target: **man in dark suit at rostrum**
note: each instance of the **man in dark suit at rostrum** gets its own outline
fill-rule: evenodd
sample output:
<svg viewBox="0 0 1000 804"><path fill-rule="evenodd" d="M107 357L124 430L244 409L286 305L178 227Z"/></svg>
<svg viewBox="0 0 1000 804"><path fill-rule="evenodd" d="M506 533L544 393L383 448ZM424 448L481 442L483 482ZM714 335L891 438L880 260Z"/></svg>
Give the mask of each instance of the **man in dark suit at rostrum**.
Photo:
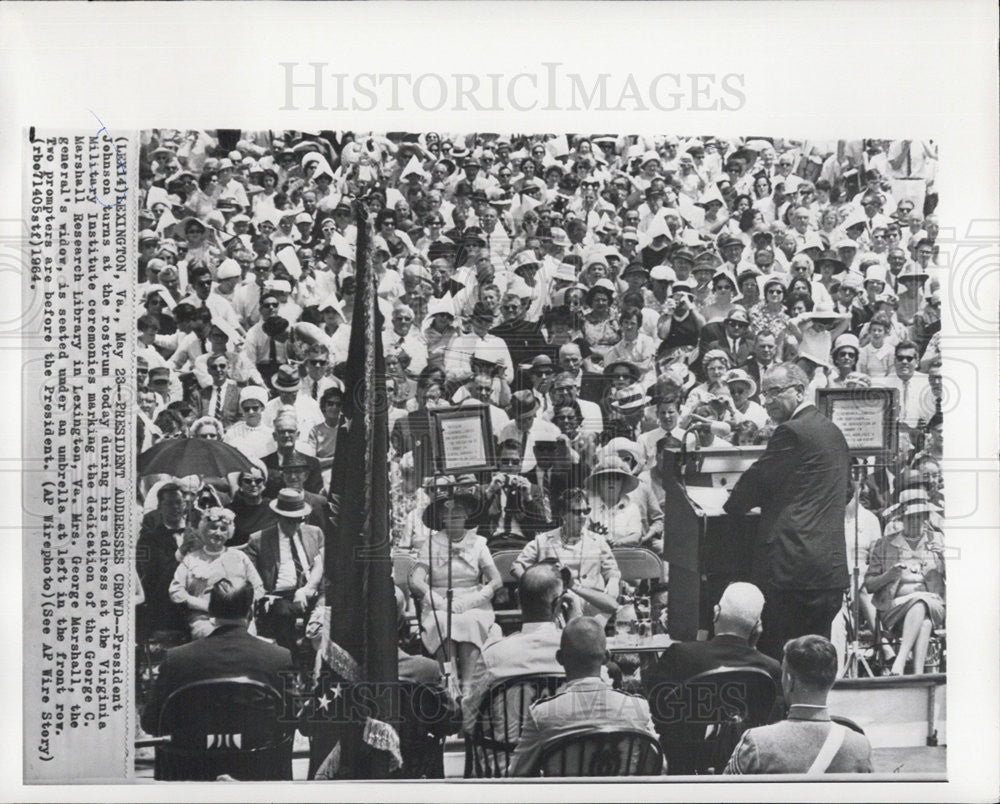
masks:
<svg viewBox="0 0 1000 804"><path fill-rule="evenodd" d="M770 417L778 425L760 459L747 469L735 485L724 507L730 516L741 516L759 505L761 512L752 561L752 577L765 596L759 650L779 660L785 641L806 634L819 634L829 638L831 623L840 608L848 577L843 511L849 496L850 464L848 445L840 429L804 399L808 377L795 365L785 363L766 370L761 383L761 398Z"/></svg>
<svg viewBox="0 0 1000 804"><path fill-rule="evenodd" d="M257 613L257 625L261 635L272 638L280 645L291 649L296 643L295 619L310 609L318 594L322 576L321 554L324 546L324 535L318 527L303 523L313 512L300 489L284 488L269 505L277 517L278 522L251 535L244 549L259 573L267 594Z"/></svg>
<svg viewBox="0 0 1000 804"><path fill-rule="evenodd" d="M209 600L209 613L215 620L217 628L205 638L167 651L152 689L150 700L142 714L141 725L148 734L159 734L160 715L168 697L183 686L196 681L236 677L245 677L268 684L281 694L290 693L284 674L294 671L289 651L248 634L247 627L253 606L254 594L252 586L244 581L232 582L224 578L213 587Z"/></svg>

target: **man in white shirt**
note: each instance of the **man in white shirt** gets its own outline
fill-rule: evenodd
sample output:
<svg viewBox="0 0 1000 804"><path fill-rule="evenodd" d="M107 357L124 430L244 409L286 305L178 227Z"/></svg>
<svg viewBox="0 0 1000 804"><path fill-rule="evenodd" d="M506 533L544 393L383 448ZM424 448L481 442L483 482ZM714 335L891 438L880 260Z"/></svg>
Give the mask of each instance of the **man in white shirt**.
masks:
<svg viewBox="0 0 1000 804"><path fill-rule="evenodd" d="M293 408L299 427L300 434L308 434L316 424L325 421L318 402L307 395L300 393L301 383L297 370L292 365L281 365L271 379L271 386L278 392L278 396L267 403L264 410L262 420L267 425L273 424L278 413L284 408Z"/></svg>
<svg viewBox="0 0 1000 804"><path fill-rule="evenodd" d="M206 268L192 271L189 282L192 293L180 300L198 308L207 308L211 313L213 319L226 321L241 333L243 330L239 316L230 301L218 294L212 292L212 273Z"/></svg>
<svg viewBox="0 0 1000 804"><path fill-rule="evenodd" d="M899 421L915 431L921 427L921 422L926 423L935 412L935 400L930 388L927 376L916 371L919 358L918 346L913 341L902 341L895 346L895 373L879 380L883 386L898 389Z"/></svg>
<svg viewBox="0 0 1000 804"><path fill-rule="evenodd" d="M515 676L564 676L564 669L554 658L562 635L557 623L565 589L558 568L551 564L536 564L525 571L519 580L518 595L523 621L521 630L485 647L479 657L472 675L468 694L462 701L464 731L468 735L472 734L481 700L491 686L501 680Z"/></svg>
<svg viewBox="0 0 1000 804"><path fill-rule="evenodd" d="M183 371L189 364L193 365L196 359L207 352L206 342L211 327L212 315L208 309L201 308L194 311L191 317L191 331L179 338L177 348L169 361L170 366L176 370Z"/></svg>
<svg viewBox="0 0 1000 804"><path fill-rule="evenodd" d="M513 365L506 343L500 338L489 333L494 321L493 312L482 302L475 302L470 320L472 332L458 336L454 339L445 355L444 367L449 380L461 381L466 379L472 375L472 359L478 349L485 349L490 355L493 362L503 367L502 378L509 383L514 379Z"/></svg>
<svg viewBox="0 0 1000 804"><path fill-rule="evenodd" d="M383 334L383 349L385 355L394 354L398 357L400 364L410 377L418 377L427 363L427 347L420 332L413 329L414 317L413 309L404 304L397 304L392 313L391 328Z"/></svg>

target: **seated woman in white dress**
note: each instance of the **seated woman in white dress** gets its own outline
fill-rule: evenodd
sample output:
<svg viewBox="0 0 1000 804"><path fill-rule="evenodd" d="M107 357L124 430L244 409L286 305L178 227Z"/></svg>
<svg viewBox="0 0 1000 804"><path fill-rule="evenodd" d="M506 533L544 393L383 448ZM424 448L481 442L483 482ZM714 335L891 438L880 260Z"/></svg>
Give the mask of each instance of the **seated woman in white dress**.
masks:
<svg viewBox="0 0 1000 804"><path fill-rule="evenodd" d="M457 486L451 492L441 490L423 512L423 521L432 533L419 554L417 565L410 578L410 589L422 603L421 623L425 648L440 660L457 657L457 670L463 691L467 690L482 647L500 636L491 602L494 594L503 584L484 537L478 535L472 520L481 511L481 498L476 486ZM448 616L449 556L453 594L450 642L448 636Z"/></svg>
<svg viewBox="0 0 1000 804"><path fill-rule="evenodd" d="M209 635L214 629L214 624L208 613L208 603L211 590L223 578L235 583L246 581L253 587L255 599L260 599L265 593L262 581L254 565L244 551L237 548L226 548L226 542L233 536L235 514L228 509L213 507L203 512L198 530L200 545L186 553L177 568L169 588L170 599L173 603L186 605L192 638L199 639Z"/></svg>

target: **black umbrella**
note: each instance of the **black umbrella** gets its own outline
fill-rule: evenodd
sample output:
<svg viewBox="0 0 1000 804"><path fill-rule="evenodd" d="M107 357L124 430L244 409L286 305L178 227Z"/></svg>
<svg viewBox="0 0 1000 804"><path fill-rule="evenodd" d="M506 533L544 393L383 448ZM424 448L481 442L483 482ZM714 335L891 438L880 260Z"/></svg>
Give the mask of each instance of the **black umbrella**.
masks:
<svg viewBox="0 0 1000 804"><path fill-rule="evenodd" d="M204 477L224 477L229 473L250 469L254 467L250 460L236 448L217 440L197 438L180 438L161 441L140 454L138 462L140 475L167 474L177 476L198 475Z"/></svg>

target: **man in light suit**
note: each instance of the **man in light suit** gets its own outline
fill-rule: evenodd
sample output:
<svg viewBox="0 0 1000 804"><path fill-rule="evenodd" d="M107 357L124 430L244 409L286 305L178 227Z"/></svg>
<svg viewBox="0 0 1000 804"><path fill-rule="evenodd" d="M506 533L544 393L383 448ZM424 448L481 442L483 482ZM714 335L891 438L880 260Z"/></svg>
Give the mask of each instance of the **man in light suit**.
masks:
<svg viewBox="0 0 1000 804"><path fill-rule="evenodd" d="M785 363L766 370L761 383L761 398L771 419L778 424L763 455L740 477L724 507L730 516L739 516L758 506L761 510L751 569L754 581L765 595L759 650L778 659L785 641L808 633L829 637L831 624L840 608L848 580L843 511L850 494L850 459L846 441L840 429L804 399L809 380L799 367Z"/></svg>
<svg viewBox="0 0 1000 804"><path fill-rule="evenodd" d="M596 619L578 616L563 629L556 659L565 669L567 682L554 696L536 702L529 708L517 747L511 759L509 776L524 776L531 772L541 746L547 739L584 728L605 726L641 729L656 737L646 700L642 697L613 690L600 676L601 668L608 658L604 628Z"/></svg>
<svg viewBox="0 0 1000 804"><path fill-rule="evenodd" d="M312 510L300 489L284 488L269 505L278 518L277 522L251 535L244 549L259 573L267 594L258 608L257 623L260 634L274 639L278 644L291 649L296 643L295 620L302 613L307 613L317 597L322 577L323 532L317 527L305 524L303 520L311 515Z"/></svg>
<svg viewBox="0 0 1000 804"><path fill-rule="evenodd" d="M490 686L503 679L521 675L564 676L564 669L556 660L561 634L556 621L564 589L558 568L553 564L536 564L528 569L521 578L518 589L523 621L521 630L485 647L479 656L468 694L462 700L464 730L468 734L472 733L480 703Z"/></svg>
<svg viewBox="0 0 1000 804"><path fill-rule="evenodd" d="M725 774L750 774L803 773L812 775L827 773L872 773L871 745L864 735L831 721L827 708L827 696L837 676L837 656L835 648L828 639L815 635L807 635L788 642L785 647L782 669L782 685L785 698L790 705L787 719L772 725L749 729L743 734L726 767Z"/></svg>

